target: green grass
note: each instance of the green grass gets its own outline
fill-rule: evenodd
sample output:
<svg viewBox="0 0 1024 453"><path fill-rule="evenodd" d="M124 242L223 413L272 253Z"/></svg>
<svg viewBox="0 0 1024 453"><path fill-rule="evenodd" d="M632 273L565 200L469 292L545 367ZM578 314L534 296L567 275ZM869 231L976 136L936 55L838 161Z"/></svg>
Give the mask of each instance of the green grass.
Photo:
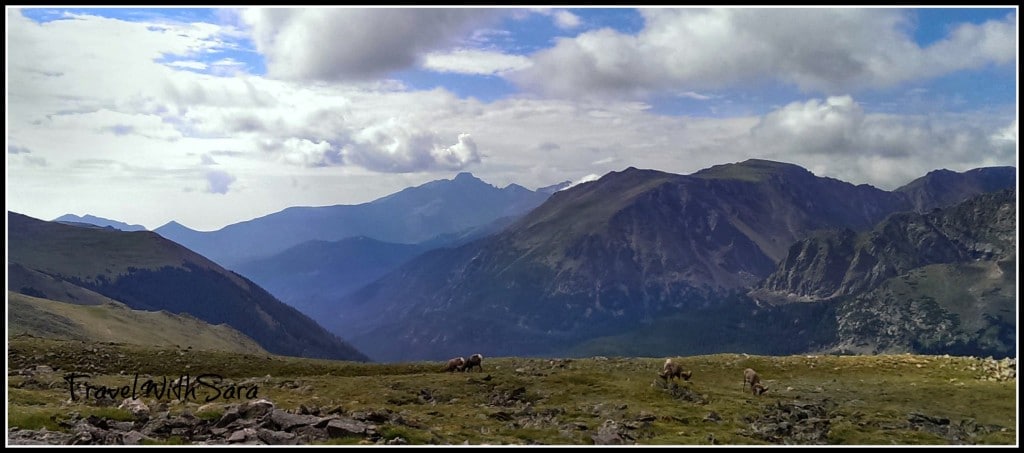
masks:
<svg viewBox="0 0 1024 453"><path fill-rule="evenodd" d="M224 369L234 382L257 377L259 397L271 400L278 407L294 411L300 405L347 411L389 411L402 417L403 423L378 423L378 430L386 441L400 436L412 444L545 444L586 445L607 419L624 424L646 416L631 433L644 445L706 445L712 437L717 444L756 445L769 443L749 435L749 421L778 404L804 402L828 405L834 418L826 442L838 445L918 445L951 443L938 435L911 429L906 417L913 412L950 419L954 425L970 417L979 425L995 425L1007 429L977 436L977 443L1006 445L1015 443L1016 415L1015 382L984 381L979 359L912 355L870 356L750 356L723 354L674 358L693 373L692 381L680 384L705 397L707 405L677 399L654 384L664 358L586 358L562 362L536 358L487 358L484 373L442 373L438 362L379 364L209 353L188 355L189 369L196 373ZM181 362L161 359L181 358L180 350L160 350L117 345L82 345L27 338L12 338L11 369L20 369L34 358L59 369L52 379L58 379L82 355L106 354L139 364L148 373L182 374ZM18 381L8 383L10 422L45 427L48 420L73 410L85 414L91 410L87 403L69 407L62 403L68 396L59 389L12 388ZM743 368L756 368L771 391L758 398L741 389ZM106 368L92 373L96 384L117 385L127 378ZM210 420L235 401L221 401L198 415ZM203 402L170 405L171 412L189 410L195 413ZM328 443L346 445L360 444L365 439L349 436ZM704 421L710 412L718 414L719 422ZM109 408L95 408L117 416L128 416Z"/></svg>
<svg viewBox="0 0 1024 453"><path fill-rule="evenodd" d="M11 402L9 406L10 411L7 424L8 428L17 427L21 429L36 430L45 428L50 431L59 431L60 427L54 417L56 416L53 410L15 406L15 408L11 408Z"/></svg>

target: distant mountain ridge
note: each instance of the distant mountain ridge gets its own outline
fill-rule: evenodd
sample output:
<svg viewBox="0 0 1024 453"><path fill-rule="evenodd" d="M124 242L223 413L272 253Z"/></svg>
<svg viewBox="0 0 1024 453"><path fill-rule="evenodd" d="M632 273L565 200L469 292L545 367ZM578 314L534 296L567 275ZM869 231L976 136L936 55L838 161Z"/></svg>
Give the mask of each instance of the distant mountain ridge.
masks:
<svg viewBox="0 0 1024 453"><path fill-rule="evenodd" d="M499 233L458 248L428 252L336 303L336 317L322 321L330 328L346 330L355 345L374 358L385 360L440 358L476 345L498 354L544 354L592 338L629 330L671 315L716 307L732 294L743 293L774 272L795 242L825 229L869 230L891 214L948 200L962 200L990 187L1014 186L1016 171L1004 172L998 184L941 186L937 189L955 192L916 197L917 203L905 193L818 177L797 165L754 159L739 163L716 166L686 176L632 168L608 174L596 181L554 193L546 202ZM919 184L923 195L934 185Z"/></svg>
<svg viewBox="0 0 1024 453"><path fill-rule="evenodd" d="M129 224L118 221L95 216L88 214L84 216L79 216L71 214L66 214L53 220L54 222L67 223L76 223L89 224L104 227L111 227L123 231L144 231L148 230L144 226L135 224Z"/></svg>
<svg viewBox="0 0 1024 453"><path fill-rule="evenodd" d="M252 282L153 232L126 232L103 228L84 228L40 220L9 211L8 215L9 247L9 290L36 297L71 303L103 304L105 296L135 309L151 311L164 310L178 314L187 313L211 324L227 324L248 336L269 352L286 355L347 360L366 360L366 356L324 329L311 319L282 303Z"/></svg>
<svg viewBox="0 0 1024 453"><path fill-rule="evenodd" d="M156 229L158 233L228 267L235 267L244 262L267 257L309 240L334 241L361 236L384 242L411 244L427 241L441 235L456 233L485 225L500 218L521 215L543 202L550 194L532 191L513 183L501 189L486 183L464 171L450 180L437 180L415 187L411 187L368 203L317 207L293 207L262 217L230 225L213 232L198 232L173 222Z"/></svg>
<svg viewBox="0 0 1024 453"><path fill-rule="evenodd" d="M1016 167L1003 166L978 168L959 173L945 169L935 170L895 190L908 198L915 211L924 212L934 209L952 205L976 195L1013 187L1012 182L1016 180ZM1008 180L1011 184L1007 185Z"/></svg>

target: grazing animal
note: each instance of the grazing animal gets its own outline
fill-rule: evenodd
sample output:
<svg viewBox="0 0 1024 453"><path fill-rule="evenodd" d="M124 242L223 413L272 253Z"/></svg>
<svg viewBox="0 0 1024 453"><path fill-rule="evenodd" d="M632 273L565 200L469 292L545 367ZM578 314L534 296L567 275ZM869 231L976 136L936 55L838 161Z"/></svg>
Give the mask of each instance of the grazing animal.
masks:
<svg viewBox="0 0 1024 453"><path fill-rule="evenodd" d="M465 362L464 371L471 371L474 367L478 368L481 373L482 371L482 361L483 357L482 354L474 354Z"/></svg>
<svg viewBox="0 0 1024 453"><path fill-rule="evenodd" d="M662 379L669 380L677 378L681 378L688 382L692 375L692 371L683 371L682 367L678 364L673 362L671 358L668 358L664 364L663 369L659 374Z"/></svg>
<svg viewBox="0 0 1024 453"><path fill-rule="evenodd" d="M769 388L761 384L760 377L757 372L750 368L744 369L744 377L743 386L745 390L748 384L751 389L752 394L756 395L760 395L767 391Z"/></svg>
<svg viewBox="0 0 1024 453"><path fill-rule="evenodd" d="M453 359L448 360L443 370L447 372L459 371L463 371L466 361L463 357L451 358Z"/></svg>

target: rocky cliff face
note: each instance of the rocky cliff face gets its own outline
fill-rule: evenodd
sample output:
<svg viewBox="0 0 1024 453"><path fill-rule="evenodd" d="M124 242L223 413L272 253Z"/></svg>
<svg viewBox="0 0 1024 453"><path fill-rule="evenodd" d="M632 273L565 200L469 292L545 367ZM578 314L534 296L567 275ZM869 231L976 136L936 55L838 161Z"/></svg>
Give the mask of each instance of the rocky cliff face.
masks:
<svg viewBox="0 0 1024 453"><path fill-rule="evenodd" d="M836 343L830 350L862 353L901 352L997 355L1014 355L1016 350L1016 192L1011 189L977 196L955 206L926 214L906 213L895 214L870 231L859 234L844 230L821 234L796 243L778 269L749 294L756 299L773 302L836 301Z"/></svg>
<svg viewBox="0 0 1024 453"><path fill-rule="evenodd" d="M1015 190L1005 190L996 193L979 196L954 207L925 214L901 213L893 215L868 232L857 234L848 229L818 234L795 243L777 270L767 277L752 293L756 296L772 296L807 301L859 294L878 287L885 281L913 269L933 264L965 263L978 260L997 261L1016 256Z"/></svg>

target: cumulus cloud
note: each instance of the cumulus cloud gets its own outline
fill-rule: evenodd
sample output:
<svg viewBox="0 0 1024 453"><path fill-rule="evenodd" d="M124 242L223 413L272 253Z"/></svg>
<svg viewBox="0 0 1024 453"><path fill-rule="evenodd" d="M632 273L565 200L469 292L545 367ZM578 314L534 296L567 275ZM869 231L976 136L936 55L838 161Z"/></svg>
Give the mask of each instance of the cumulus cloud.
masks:
<svg viewBox="0 0 1024 453"><path fill-rule="evenodd" d="M14 145L8 145L8 154L28 154L32 151L26 147Z"/></svg>
<svg viewBox="0 0 1024 453"><path fill-rule="evenodd" d="M755 141L785 150L792 150L804 153L842 153L849 152L857 139L863 125L865 116L861 107L849 96L828 97L824 101L817 99L792 103L766 115L752 131Z"/></svg>
<svg viewBox="0 0 1024 453"><path fill-rule="evenodd" d="M1016 119L1014 119L1011 124L1004 128L997 131L991 137L992 141L996 143L1005 143L1016 144L1018 140L1018 123Z"/></svg>
<svg viewBox="0 0 1024 453"><path fill-rule="evenodd" d="M535 8L528 11L549 17L558 28L565 30L573 29L579 27L582 23L581 19L577 16L569 11L562 9ZM527 15L520 13L515 15L521 18Z"/></svg>
<svg viewBox="0 0 1024 453"><path fill-rule="evenodd" d="M481 160L476 144L468 134L459 134L456 143L447 146L440 136L432 132L410 128L393 120L386 123L377 124L357 132L351 137L352 142L344 147L342 155L346 163L357 165L375 171L400 173L429 170L460 170Z"/></svg>
<svg viewBox="0 0 1024 453"><path fill-rule="evenodd" d="M300 9L262 8L246 10L242 14L242 19L251 29L257 48L265 57L270 76L284 79L307 80L339 80L364 79L413 66L417 62L420 55L452 43L475 25L479 25L495 14L494 10L480 9L412 8L307 8Z"/></svg>
<svg viewBox="0 0 1024 453"><path fill-rule="evenodd" d="M902 184L935 168L965 169L985 165L1014 165L1017 127L1012 109L912 116L878 114L842 92L787 104L764 116L708 118L662 115L648 103L603 99L554 99L535 96L514 96L488 102L456 96L443 88L413 91L396 83L307 83L242 74L224 78L167 65L168 55L193 60L188 56L222 44L222 30L188 24L153 26L87 16L38 24L8 10L9 111L8 160L19 169L9 175L11 209L43 211L51 218L66 213L67 192L92 201L89 209L126 212L124 200L175 200L162 203L139 203L131 206L132 223L161 225L170 218L210 229L293 206L360 203L473 166L474 174L500 187L512 183L535 187L632 166L687 174L712 165L760 157L797 163L821 175L878 185ZM630 40L611 32L613 46L601 50L628 62L621 79L593 76L612 87L636 87L636 76L651 83L638 87L672 86L671 94L704 101L710 106L726 104L713 89L677 85L650 76L645 55L635 55ZM950 34L949 41L976 39L993 33L981 26ZM232 204L204 194L232 192ZM605 72L621 61L591 61ZM480 39L499 40L503 34L487 32ZM575 72L572 60L564 62L562 71ZM322 50L335 44L323 41L312 46ZM727 73L708 67L709 78ZM705 50L677 44L703 56ZM328 32L314 28L307 32L319 36ZM183 180L192 192L182 196Z"/></svg>
<svg viewBox="0 0 1024 453"><path fill-rule="evenodd" d="M1011 124L1004 128L997 131L988 138L992 146L997 151L993 154L1000 156L1017 156L1018 139L1017 122L1015 118ZM994 164L999 164L998 161L993 161Z"/></svg>
<svg viewBox="0 0 1024 453"><path fill-rule="evenodd" d="M992 20L980 25L963 24L951 31L946 38L922 48L906 30L911 26L908 12L892 9L738 9L650 9L641 9L646 24L638 34L626 34L607 28L590 31L575 37L559 39L556 45L532 55L535 65L508 76L521 85L548 94L576 97L608 92L631 95L646 95L654 91L677 89L717 89L741 83L763 82L765 78L796 86L806 92L838 94L861 88L885 87L919 78L940 76L958 70L978 68L988 64L1012 63L1016 55L1016 14L1011 12L1003 20Z"/></svg>
<svg viewBox="0 0 1024 453"><path fill-rule="evenodd" d="M282 159L289 164L298 165L309 167L320 167L341 164L340 153L332 148L331 143L324 141L314 142L310 140L292 137L281 143L278 148Z"/></svg>
<svg viewBox="0 0 1024 453"><path fill-rule="evenodd" d="M953 114L917 115L869 114L849 95L791 103L763 116L740 146L755 150L763 156L798 163L819 173L851 181L864 181L891 189L938 167L962 171L980 166L1005 165L1014 160L1016 141L1016 121L1002 129L985 119Z"/></svg>
<svg viewBox="0 0 1024 453"><path fill-rule="evenodd" d="M556 24L559 28L566 29L570 29L575 28L581 25L581 21L579 17L568 11L562 10L554 12L553 16Z"/></svg>
<svg viewBox="0 0 1024 453"><path fill-rule="evenodd" d="M236 181L236 177L225 171L219 170L212 170L205 173L205 176L207 184L205 191L209 193L218 194L228 194L231 185Z"/></svg>
<svg viewBox="0 0 1024 453"><path fill-rule="evenodd" d="M523 56L506 54L501 52L471 49L458 49L451 51L430 53L424 57L423 67L433 71L480 75L500 75L512 71L521 70L529 67L532 63L529 59Z"/></svg>

